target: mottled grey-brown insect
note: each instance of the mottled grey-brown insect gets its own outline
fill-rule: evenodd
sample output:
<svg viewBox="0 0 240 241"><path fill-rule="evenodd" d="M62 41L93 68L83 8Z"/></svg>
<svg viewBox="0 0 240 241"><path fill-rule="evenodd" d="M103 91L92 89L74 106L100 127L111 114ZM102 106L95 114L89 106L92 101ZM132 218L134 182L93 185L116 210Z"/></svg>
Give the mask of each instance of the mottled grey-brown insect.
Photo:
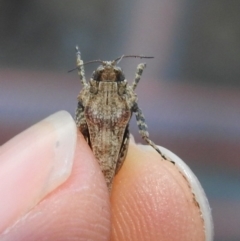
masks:
<svg viewBox="0 0 240 241"><path fill-rule="evenodd" d="M88 143L98 161L105 178L109 191L111 191L112 184L114 176L120 169L126 156L129 142L129 122L133 112L135 114L140 135L150 145L165 159L165 157L154 143L149 139L149 135L143 114L137 103L137 96L134 91L136 88L146 64L142 63L138 65L135 78L132 84L129 85L121 69L117 65L122 58L130 57L141 58L154 58L145 56L135 56L129 55L120 57L112 61L95 60L84 64L82 60L78 47L76 47L77 67L79 77L83 87L78 96L78 105L76 111L76 124ZM100 62L101 64L93 73L92 77L88 83L85 78L84 65L93 62Z"/></svg>

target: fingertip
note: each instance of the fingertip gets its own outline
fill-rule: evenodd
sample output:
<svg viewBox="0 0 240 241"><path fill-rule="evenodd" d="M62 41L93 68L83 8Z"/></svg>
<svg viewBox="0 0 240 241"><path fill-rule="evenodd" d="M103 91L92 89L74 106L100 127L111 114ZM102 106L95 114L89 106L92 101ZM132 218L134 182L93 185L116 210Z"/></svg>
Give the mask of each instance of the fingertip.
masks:
<svg viewBox="0 0 240 241"><path fill-rule="evenodd" d="M76 144L76 126L72 118L69 113L62 111L50 116L21 133L3 145L0 151L0 177L1 181L0 188L0 206L5 208L0 209L0 216L3 220L0 225L1 231L18 217L26 213L49 193L64 182L70 176Z"/></svg>
<svg viewBox="0 0 240 241"><path fill-rule="evenodd" d="M187 182L190 189L192 193L193 199L196 204L196 206L200 209L200 213L203 220L203 223L205 235L205 240L207 241L211 241L213 240L214 232L213 222L211 210L207 197L198 179L193 172L187 165L186 163L173 153L167 149L159 146L160 150L167 156L174 161L176 168L181 174Z"/></svg>
<svg viewBox="0 0 240 241"><path fill-rule="evenodd" d="M131 237L131 240L179 240L197 240L205 240L203 220L199 209L196 205L193 195L186 180L176 167L171 162L163 160L153 148L149 147L145 147L141 148L131 142L127 157L123 166L116 177L114 181L113 191L111 199L113 215L113 237L119 237L115 240L124 240L125 236ZM122 230L128 230L124 233Z"/></svg>

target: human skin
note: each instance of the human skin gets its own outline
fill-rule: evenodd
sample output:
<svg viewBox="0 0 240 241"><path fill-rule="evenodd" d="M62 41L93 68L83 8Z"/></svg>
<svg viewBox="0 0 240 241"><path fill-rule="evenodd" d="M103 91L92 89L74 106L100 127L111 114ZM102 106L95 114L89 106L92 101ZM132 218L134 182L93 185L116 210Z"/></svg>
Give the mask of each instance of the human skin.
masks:
<svg viewBox="0 0 240 241"><path fill-rule="evenodd" d="M77 129L71 116L66 112L59 112L47 120L42 121L0 147L0 241L5 240L98 240L142 240L201 241L205 240L204 225L199 208L194 200L193 195L187 181L175 166L171 162L162 160L160 155L154 149L135 144L131 139L127 156L123 166L115 178L110 198L103 175L96 160L82 135Z"/></svg>

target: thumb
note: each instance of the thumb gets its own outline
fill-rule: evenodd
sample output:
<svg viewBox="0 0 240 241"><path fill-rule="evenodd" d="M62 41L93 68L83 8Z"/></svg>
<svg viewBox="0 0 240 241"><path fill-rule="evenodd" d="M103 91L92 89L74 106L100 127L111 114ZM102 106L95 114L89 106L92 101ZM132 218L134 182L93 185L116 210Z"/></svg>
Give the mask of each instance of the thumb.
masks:
<svg viewBox="0 0 240 241"><path fill-rule="evenodd" d="M97 163L89 148L81 134L77 132L75 123L71 116L65 111L61 111L47 118L15 137L0 148L0 236L0 240L75 240L81 238L85 240L89 239L94 240L108 240L110 229L110 213L108 193L104 179Z"/></svg>

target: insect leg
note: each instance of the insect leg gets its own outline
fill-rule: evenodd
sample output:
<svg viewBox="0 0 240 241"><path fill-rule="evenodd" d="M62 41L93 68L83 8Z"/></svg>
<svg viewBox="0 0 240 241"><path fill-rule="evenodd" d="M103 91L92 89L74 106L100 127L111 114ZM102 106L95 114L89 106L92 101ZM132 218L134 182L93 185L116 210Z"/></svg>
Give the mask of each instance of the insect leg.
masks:
<svg viewBox="0 0 240 241"><path fill-rule="evenodd" d="M137 85L140 80L141 76L143 72L143 70L146 66L146 64L144 63L142 63L137 66L137 70L136 72L134 81L132 85L132 89L134 90L137 86Z"/></svg>
<svg viewBox="0 0 240 241"><path fill-rule="evenodd" d="M88 144L90 145L90 141L88 128L84 113L84 107L81 102L80 100L78 103L78 106L75 113L75 118L76 124L79 129L83 135Z"/></svg>
<svg viewBox="0 0 240 241"><path fill-rule="evenodd" d="M84 86L88 85L87 84L85 76L85 72L83 64L83 60L81 58L81 54L79 50L78 46L76 46L76 61L78 72L79 77L81 82L83 85Z"/></svg>
<svg viewBox="0 0 240 241"><path fill-rule="evenodd" d="M118 160L117 162L115 174L119 173L118 172L121 168L126 157L127 152L129 143L129 132L128 125L125 131L122 144L119 154Z"/></svg>
<svg viewBox="0 0 240 241"><path fill-rule="evenodd" d="M133 107L133 112L135 113L138 127L139 128L139 132L142 138L150 145L161 155L163 159L167 160L167 158L165 156L159 149L154 142L152 142L149 138L149 134L147 128L146 122L143 114L141 110L136 103Z"/></svg>

